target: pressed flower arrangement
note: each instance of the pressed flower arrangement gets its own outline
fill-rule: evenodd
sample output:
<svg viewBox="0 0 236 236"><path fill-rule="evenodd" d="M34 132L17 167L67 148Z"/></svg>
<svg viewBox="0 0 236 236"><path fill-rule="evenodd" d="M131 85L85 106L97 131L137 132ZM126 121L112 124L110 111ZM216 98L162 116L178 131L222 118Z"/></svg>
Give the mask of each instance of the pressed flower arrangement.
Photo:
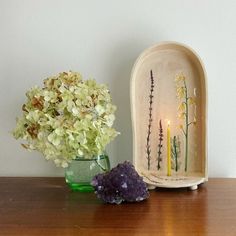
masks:
<svg viewBox="0 0 236 236"><path fill-rule="evenodd" d="M112 102L110 93L106 85L96 83L96 81L91 79L84 81L78 72L63 72L55 76L45 79L43 87L35 87L26 92L27 101L23 104L22 109L23 113L21 117L17 119L17 125L13 132L14 137L26 141L21 145L28 150L36 150L42 153L46 160L51 160L58 166L67 167L70 162L78 157L88 159L103 154L107 144L115 138L118 133L112 126L115 119L114 113L116 109Z"/></svg>
<svg viewBox="0 0 236 236"><path fill-rule="evenodd" d="M206 77L203 65L197 55L190 48L178 43L166 42L154 46L144 51L137 60L132 71L131 82L131 104L133 131L133 144L134 163L135 167L144 178L145 182L149 184L151 188L156 187L190 187L195 190L199 184L207 180L206 132Z"/></svg>

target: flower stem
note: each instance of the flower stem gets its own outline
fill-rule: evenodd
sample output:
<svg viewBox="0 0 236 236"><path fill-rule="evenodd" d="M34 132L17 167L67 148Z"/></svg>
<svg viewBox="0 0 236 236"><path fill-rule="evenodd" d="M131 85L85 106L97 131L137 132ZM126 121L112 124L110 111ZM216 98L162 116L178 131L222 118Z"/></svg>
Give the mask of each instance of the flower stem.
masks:
<svg viewBox="0 0 236 236"><path fill-rule="evenodd" d="M150 73L150 77L151 83L149 99L149 117L148 128L148 132L146 142L147 161L148 170L150 170L151 154L150 137L151 132L152 116L152 109L153 99L154 83L153 74L151 69Z"/></svg>
<svg viewBox="0 0 236 236"><path fill-rule="evenodd" d="M98 166L103 170L101 171L105 171L103 172L107 171L105 167L103 167L97 160L95 161Z"/></svg>
<svg viewBox="0 0 236 236"><path fill-rule="evenodd" d="M109 160L107 155L106 154L101 156L103 156L103 158L107 161L104 163L108 163L108 168L104 167L99 161L102 159L99 158L95 160L96 164L99 166L102 171L107 172L109 170L110 166Z"/></svg>
<svg viewBox="0 0 236 236"><path fill-rule="evenodd" d="M186 81L184 81L185 93L185 103L186 107L185 120L185 133L184 131L185 137L185 172L187 172L188 164L188 134L189 128L188 121L189 123L188 119L189 120L188 114L189 116L188 112L189 114L188 109L189 111L188 102L188 93L186 83Z"/></svg>
<svg viewBox="0 0 236 236"><path fill-rule="evenodd" d="M178 157L177 148L177 143L176 136L174 136L173 141L174 152L175 158L175 170L177 173L178 169L178 159L177 161Z"/></svg>
<svg viewBox="0 0 236 236"><path fill-rule="evenodd" d="M162 148L163 144L162 146L163 136L164 136L163 133L162 123L160 119L159 124L159 137L158 152L158 156L157 160L158 162L157 169L159 170L161 168L160 163L162 160L161 156L162 152Z"/></svg>

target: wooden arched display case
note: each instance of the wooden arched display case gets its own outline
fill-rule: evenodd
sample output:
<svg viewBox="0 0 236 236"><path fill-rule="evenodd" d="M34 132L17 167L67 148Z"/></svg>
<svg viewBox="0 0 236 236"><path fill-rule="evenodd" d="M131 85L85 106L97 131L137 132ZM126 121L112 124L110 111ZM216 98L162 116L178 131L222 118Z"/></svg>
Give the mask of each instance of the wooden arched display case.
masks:
<svg viewBox="0 0 236 236"><path fill-rule="evenodd" d="M134 65L131 77L131 106L133 133L133 161L136 169L150 188L161 187L175 188L184 187L189 187L192 189L196 189L198 185L206 181L208 177L207 170L207 98L206 75L203 64L200 59L194 51L185 45L173 42L164 42L149 48L141 54Z"/></svg>

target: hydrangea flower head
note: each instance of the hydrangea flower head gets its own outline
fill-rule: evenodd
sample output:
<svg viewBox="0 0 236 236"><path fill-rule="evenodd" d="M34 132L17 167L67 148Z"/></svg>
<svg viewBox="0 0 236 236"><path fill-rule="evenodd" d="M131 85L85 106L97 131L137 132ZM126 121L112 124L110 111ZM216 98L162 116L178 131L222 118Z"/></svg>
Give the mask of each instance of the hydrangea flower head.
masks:
<svg viewBox="0 0 236 236"><path fill-rule="evenodd" d="M102 84L98 84L95 80L83 80L79 73L69 71L61 73L57 75L46 79L42 88L36 87L32 88L26 93L27 99L26 103L22 107L23 113L21 117L17 119L17 124L13 134L16 139L20 138L26 141L22 146L28 149L42 152L47 160L53 160L57 166L67 167L69 162L78 156L88 158L102 154L104 152L106 145L116 137L118 133L112 126L115 118L114 113L116 108L112 103L110 93L106 85Z"/></svg>

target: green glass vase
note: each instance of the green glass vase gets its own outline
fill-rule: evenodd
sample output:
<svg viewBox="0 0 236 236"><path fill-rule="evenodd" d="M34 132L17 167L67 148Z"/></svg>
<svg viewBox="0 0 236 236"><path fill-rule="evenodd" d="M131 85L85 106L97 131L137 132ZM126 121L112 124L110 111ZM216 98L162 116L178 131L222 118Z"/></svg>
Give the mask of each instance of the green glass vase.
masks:
<svg viewBox="0 0 236 236"><path fill-rule="evenodd" d="M92 187L91 185L91 181L94 176L100 173L104 173L110 170L110 165L109 158L107 154L103 154L98 156L97 156L90 159L86 159L81 157L78 157L72 161L69 165L65 170L65 178L66 182L70 188L74 191L85 192L90 192L94 191L93 185Z"/></svg>

